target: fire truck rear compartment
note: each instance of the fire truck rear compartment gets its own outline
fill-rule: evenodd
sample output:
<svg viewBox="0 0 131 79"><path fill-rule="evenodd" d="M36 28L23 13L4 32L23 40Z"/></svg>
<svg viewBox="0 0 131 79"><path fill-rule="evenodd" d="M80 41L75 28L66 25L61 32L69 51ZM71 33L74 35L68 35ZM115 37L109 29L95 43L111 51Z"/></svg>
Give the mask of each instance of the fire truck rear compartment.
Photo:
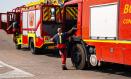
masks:
<svg viewBox="0 0 131 79"><path fill-rule="evenodd" d="M64 19L65 19L64 23L65 27L64 26L64 31L68 31L73 27L78 27L76 26L77 24L77 20L78 16L77 18L78 12L78 4L72 4L74 5L69 5L65 7L65 12Z"/></svg>
<svg viewBox="0 0 131 79"><path fill-rule="evenodd" d="M57 32L57 28L61 27L62 25L62 21L61 16L62 18L61 13L61 11L59 7L43 7L43 16L42 29L42 36L52 36L56 34Z"/></svg>

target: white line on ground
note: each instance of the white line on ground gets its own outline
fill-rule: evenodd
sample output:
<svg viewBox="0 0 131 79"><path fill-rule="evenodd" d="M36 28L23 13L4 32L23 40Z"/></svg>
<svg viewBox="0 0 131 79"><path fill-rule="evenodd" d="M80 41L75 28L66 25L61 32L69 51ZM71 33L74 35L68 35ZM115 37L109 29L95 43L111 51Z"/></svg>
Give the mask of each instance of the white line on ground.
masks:
<svg viewBox="0 0 131 79"><path fill-rule="evenodd" d="M26 72L15 67L9 65L1 61L0 62L0 66L3 67L8 67L14 70L4 73L0 74L0 79L3 78L10 78L23 77L33 77L34 75L30 73Z"/></svg>
<svg viewBox="0 0 131 79"><path fill-rule="evenodd" d="M4 67L1 63L0 66L0 67Z"/></svg>

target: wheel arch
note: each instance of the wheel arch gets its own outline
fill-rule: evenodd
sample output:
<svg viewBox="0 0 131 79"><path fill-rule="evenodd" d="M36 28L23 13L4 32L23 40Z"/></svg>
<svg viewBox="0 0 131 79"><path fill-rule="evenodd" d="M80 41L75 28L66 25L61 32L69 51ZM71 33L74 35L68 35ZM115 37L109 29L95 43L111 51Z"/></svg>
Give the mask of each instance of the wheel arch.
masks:
<svg viewBox="0 0 131 79"><path fill-rule="evenodd" d="M73 42L74 44L78 44L78 43L82 45L86 56L86 63L88 60L88 50L87 52L88 45L79 37L73 36L72 39L73 37Z"/></svg>
<svg viewBox="0 0 131 79"><path fill-rule="evenodd" d="M90 54L91 55L92 54L96 54L96 51L92 50L95 49L95 46L91 45L88 45L88 44L83 41L85 40L83 40L79 37L73 36L72 39L73 37L73 41L76 45L76 43L82 44L83 47L85 52L86 58L86 62L88 62ZM91 53L90 51L91 49Z"/></svg>
<svg viewBox="0 0 131 79"><path fill-rule="evenodd" d="M31 40L33 40L33 42L35 42L33 37L28 37L28 48L30 45Z"/></svg>

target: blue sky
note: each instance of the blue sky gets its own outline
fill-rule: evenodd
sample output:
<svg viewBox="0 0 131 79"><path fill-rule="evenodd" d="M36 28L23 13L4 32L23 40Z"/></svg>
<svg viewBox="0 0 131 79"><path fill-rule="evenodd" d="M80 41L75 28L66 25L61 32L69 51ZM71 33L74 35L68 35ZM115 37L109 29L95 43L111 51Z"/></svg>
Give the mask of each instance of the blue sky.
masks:
<svg viewBox="0 0 131 79"><path fill-rule="evenodd" d="M35 1L39 1L37 0L0 0L0 13L3 13L11 10L16 7L26 4L29 2Z"/></svg>

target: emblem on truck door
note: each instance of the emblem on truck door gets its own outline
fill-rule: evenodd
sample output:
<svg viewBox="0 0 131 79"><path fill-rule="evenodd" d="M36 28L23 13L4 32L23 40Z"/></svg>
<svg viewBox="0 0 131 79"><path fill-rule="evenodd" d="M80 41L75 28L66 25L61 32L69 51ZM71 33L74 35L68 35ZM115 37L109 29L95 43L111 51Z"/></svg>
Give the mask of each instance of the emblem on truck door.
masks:
<svg viewBox="0 0 131 79"><path fill-rule="evenodd" d="M30 27L33 27L34 23L34 14L35 13L31 12L29 14L29 23Z"/></svg>

